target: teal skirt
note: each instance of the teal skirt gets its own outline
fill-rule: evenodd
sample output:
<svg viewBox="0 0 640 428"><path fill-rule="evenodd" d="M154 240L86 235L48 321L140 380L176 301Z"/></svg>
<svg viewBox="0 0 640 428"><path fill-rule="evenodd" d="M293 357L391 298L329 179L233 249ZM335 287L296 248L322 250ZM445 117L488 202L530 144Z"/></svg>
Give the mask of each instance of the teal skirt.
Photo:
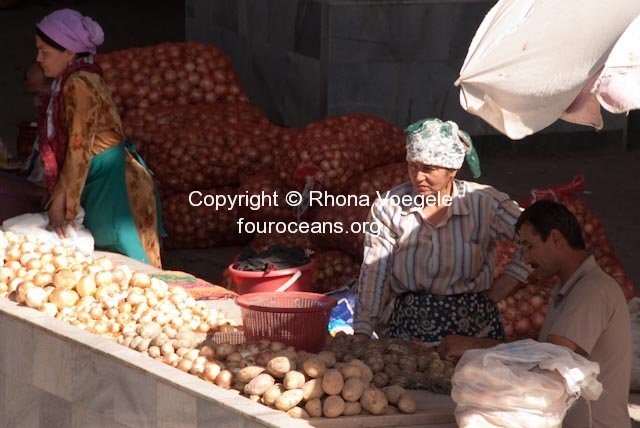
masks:
<svg viewBox="0 0 640 428"><path fill-rule="evenodd" d="M116 146L108 149L96 156L91 161L89 171L81 198L81 204L85 211L85 217L84 224L92 234L97 249L119 253L145 263L149 262L137 230L129 201L125 175L127 150L150 172L131 144L126 141ZM163 230L160 211L158 211L158 229L161 236L165 235Z"/></svg>

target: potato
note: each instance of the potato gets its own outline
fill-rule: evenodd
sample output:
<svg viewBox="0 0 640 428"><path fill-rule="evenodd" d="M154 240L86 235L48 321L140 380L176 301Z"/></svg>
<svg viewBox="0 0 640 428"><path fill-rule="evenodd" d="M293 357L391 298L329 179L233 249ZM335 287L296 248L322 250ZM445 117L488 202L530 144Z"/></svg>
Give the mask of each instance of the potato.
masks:
<svg viewBox="0 0 640 428"><path fill-rule="evenodd" d="M288 415L293 418L302 418L306 419L310 418L310 416L308 412L304 409L300 407L294 407L287 411Z"/></svg>
<svg viewBox="0 0 640 428"><path fill-rule="evenodd" d="M238 378L241 382L248 383L253 379L265 371L265 368L256 366L249 366L240 370L237 375Z"/></svg>
<svg viewBox="0 0 640 428"><path fill-rule="evenodd" d="M323 405L323 415L330 418L335 417L341 416L345 409L345 403L341 396L335 395L331 395L325 399Z"/></svg>
<svg viewBox="0 0 640 428"><path fill-rule="evenodd" d="M408 392L402 387L398 385L392 385L382 389L386 396L389 403L396 405L402 395Z"/></svg>
<svg viewBox="0 0 640 428"><path fill-rule="evenodd" d="M279 395L275 401L275 407L280 410L287 411L292 408L298 405L303 399L303 393L301 389L296 389L292 390L288 390Z"/></svg>
<svg viewBox="0 0 640 428"><path fill-rule="evenodd" d="M255 357L256 364L263 366L266 366L271 359L273 358L272 353L268 352L262 352L258 354Z"/></svg>
<svg viewBox="0 0 640 428"><path fill-rule="evenodd" d="M259 402L261 397L257 395L251 395L248 397L251 401L258 402Z"/></svg>
<svg viewBox="0 0 640 428"><path fill-rule="evenodd" d="M286 347L283 343L277 342L276 343L275 341L270 343L270 350L273 352L278 352L286 349Z"/></svg>
<svg viewBox="0 0 640 428"><path fill-rule="evenodd" d="M344 386L342 390L342 396L345 401L354 402L359 400L366 386L363 380L355 377L348 379L344 382Z"/></svg>
<svg viewBox="0 0 640 428"><path fill-rule="evenodd" d="M342 366L341 365L339 369L344 379L347 379L355 377L359 378L362 377L362 371L360 367L354 365L346 364Z"/></svg>
<svg viewBox="0 0 640 428"><path fill-rule="evenodd" d="M218 345L215 347L215 358L218 360L224 360L230 355L235 352L235 346L227 343L223 343ZM180 333L175 337L180 340Z"/></svg>
<svg viewBox="0 0 640 428"><path fill-rule="evenodd" d="M311 379L304 384L301 389L302 389L304 395L304 399L308 401L314 399L321 398L324 393L322 386L322 379Z"/></svg>
<svg viewBox="0 0 640 428"><path fill-rule="evenodd" d="M416 412L417 407L415 399L408 393L404 393L399 399L397 405L399 409L402 413L412 414Z"/></svg>
<svg viewBox="0 0 640 428"><path fill-rule="evenodd" d="M376 387L380 388L384 387L388 385L390 380L389 376L384 372L379 372L374 375L374 377L373 382Z"/></svg>
<svg viewBox="0 0 640 428"><path fill-rule="evenodd" d="M380 390L376 388L367 388L363 393L360 402L362 408L370 413L375 415L379 415L384 414L387 408L388 404L387 398L384 393Z"/></svg>
<svg viewBox="0 0 640 428"><path fill-rule="evenodd" d="M323 411L323 406L321 401L318 397L314 399L308 400L307 401L305 405L305 409L311 417L322 417Z"/></svg>
<svg viewBox="0 0 640 428"><path fill-rule="evenodd" d="M266 390L275 384L275 380L270 374L262 373L253 378L251 381L244 386L244 392L249 395L256 395L260 396L264 394Z"/></svg>
<svg viewBox="0 0 640 428"><path fill-rule="evenodd" d="M286 349L278 352L273 353L273 357L285 357L295 363L296 362L298 358L298 354L294 351Z"/></svg>
<svg viewBox="0 0 640 428"><path fill-rule="evenodd" d="M264 404L271 406L275 405L275 402L279 395L286 391L283 385L278 383L268 388L264 393L262 397Z"/></svg>
<svg viewBox="0 0 640 428"><path fill-rule="evenodd" d="M273 376L277 378L283 378L289 371L297 369L294 362L288 358L280 356L273 358L268 362L267 367L267 372Z"/></svg>
<svg viewBox="0 0 640 428"><path fill-rule="evenodd" d="M303 363L303 370L309 377L314 378L319 378L323 376L326 370L325 364L320 358L316 357L312 357L307 359Z"/></svg>
<svg viewBox="0 0 640 428"><path fill-rule="evenodd" d="M362 377L366 384L370 384L373 380L373 373L371 369L363 362L361 360L355 359L349 362L349 364L354 365L360 368L362 373Z"/></svg>
<svg viewBox="0 0 640 428"><path fill-rule="evenodd" d="M400 413L397 407L396 407L392 405L388 405L388 406L384 414L387 415L391 415Z"/></svg>
<svg viewBox="0 0 640 428"><path fill-rule="evenodd" d="M358 415L362 412L362 408L359 402L355 401L357 402L345 402L345 409L342 414L344 416L353 416Z"/></svg>
<svg viewBox="0 0 640 428"><path fill-rule="evenodd" d="M334 352L326 350L325 350L318 353L317 357L324 363L325 367L330 368L334 367L336 363L336 357Z"/></svg>
<svg viewBox="0 0 640 428"><path fill-rule="evenodd" d="M305 382L305 377L303 373L296 371L289 371L285 376L283 382L284 387L288 390L295 389L300 389L304 386Z"/></svg>
<svg viewBox="0 0 640 428"><path fill-rule="evenodd" d="M344 380L341 372L335 369L330 369L325 372L322 381L322 387L324 392L329 395L336 395L340 394L343 388L344 384Z"/></svg>

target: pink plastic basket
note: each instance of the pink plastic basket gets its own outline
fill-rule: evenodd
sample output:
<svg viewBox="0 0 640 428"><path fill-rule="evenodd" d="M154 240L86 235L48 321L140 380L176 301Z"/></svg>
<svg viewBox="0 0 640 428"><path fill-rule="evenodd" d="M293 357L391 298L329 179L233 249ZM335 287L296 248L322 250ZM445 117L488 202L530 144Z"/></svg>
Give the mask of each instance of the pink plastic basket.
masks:
<svg viewBox="0 0 640 428"><path fill-rule="evenodd" d="M241 308L245 336L248 341L267 339L280 342L310 352L319 352L325 345L328 334L328 326L331 310L337 305L337 300L331 297L320 294L303 292L288 292L284 293L266 292L244 294L237 298L236 302Z"/></svg>

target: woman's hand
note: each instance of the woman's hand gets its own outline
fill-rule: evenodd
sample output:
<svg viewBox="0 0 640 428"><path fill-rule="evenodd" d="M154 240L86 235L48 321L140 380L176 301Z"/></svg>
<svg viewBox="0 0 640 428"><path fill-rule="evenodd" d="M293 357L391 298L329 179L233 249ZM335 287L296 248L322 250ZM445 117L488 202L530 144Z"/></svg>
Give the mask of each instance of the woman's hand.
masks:
<svg viewBox="0 0 640 428"><path fill-rule="evenodd" d="M489 338L482 338L453 335L449 335L443 339L437 348L437 350L441 358L453 362L457 362L466 351L472 349L481 349L493 347L501 343L500 341Z"/></svg>
<svg viewBox="0 0 640 428"><path fill-rule="evenodd" d="M49 221L48 230L54 230L57 234L59 238L63 239L67 237L67 226L71 225L74 226L72 222L68 222L65 217L66 211L66 196L63 194L56 197L52 200L48 210Z"/></svg>

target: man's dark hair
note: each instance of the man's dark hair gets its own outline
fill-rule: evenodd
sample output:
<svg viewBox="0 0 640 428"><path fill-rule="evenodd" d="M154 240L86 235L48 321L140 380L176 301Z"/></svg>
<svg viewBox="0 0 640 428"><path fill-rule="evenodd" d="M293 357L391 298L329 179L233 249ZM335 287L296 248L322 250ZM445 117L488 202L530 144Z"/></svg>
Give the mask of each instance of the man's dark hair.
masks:
<svg viewBox="0 0 640 428"><path fill-rule="evenodd" d="M585 249L585 244L582 235L581 228L575 216L563 205L557 202L548 200L541 200L533 204L528 208L522 212L516 223L515 229L518 233L522 225L526 222L530 223L542 240L546 241L553 229L557 229L567 241L571 247L576 250L581 250Z"/></svg>

